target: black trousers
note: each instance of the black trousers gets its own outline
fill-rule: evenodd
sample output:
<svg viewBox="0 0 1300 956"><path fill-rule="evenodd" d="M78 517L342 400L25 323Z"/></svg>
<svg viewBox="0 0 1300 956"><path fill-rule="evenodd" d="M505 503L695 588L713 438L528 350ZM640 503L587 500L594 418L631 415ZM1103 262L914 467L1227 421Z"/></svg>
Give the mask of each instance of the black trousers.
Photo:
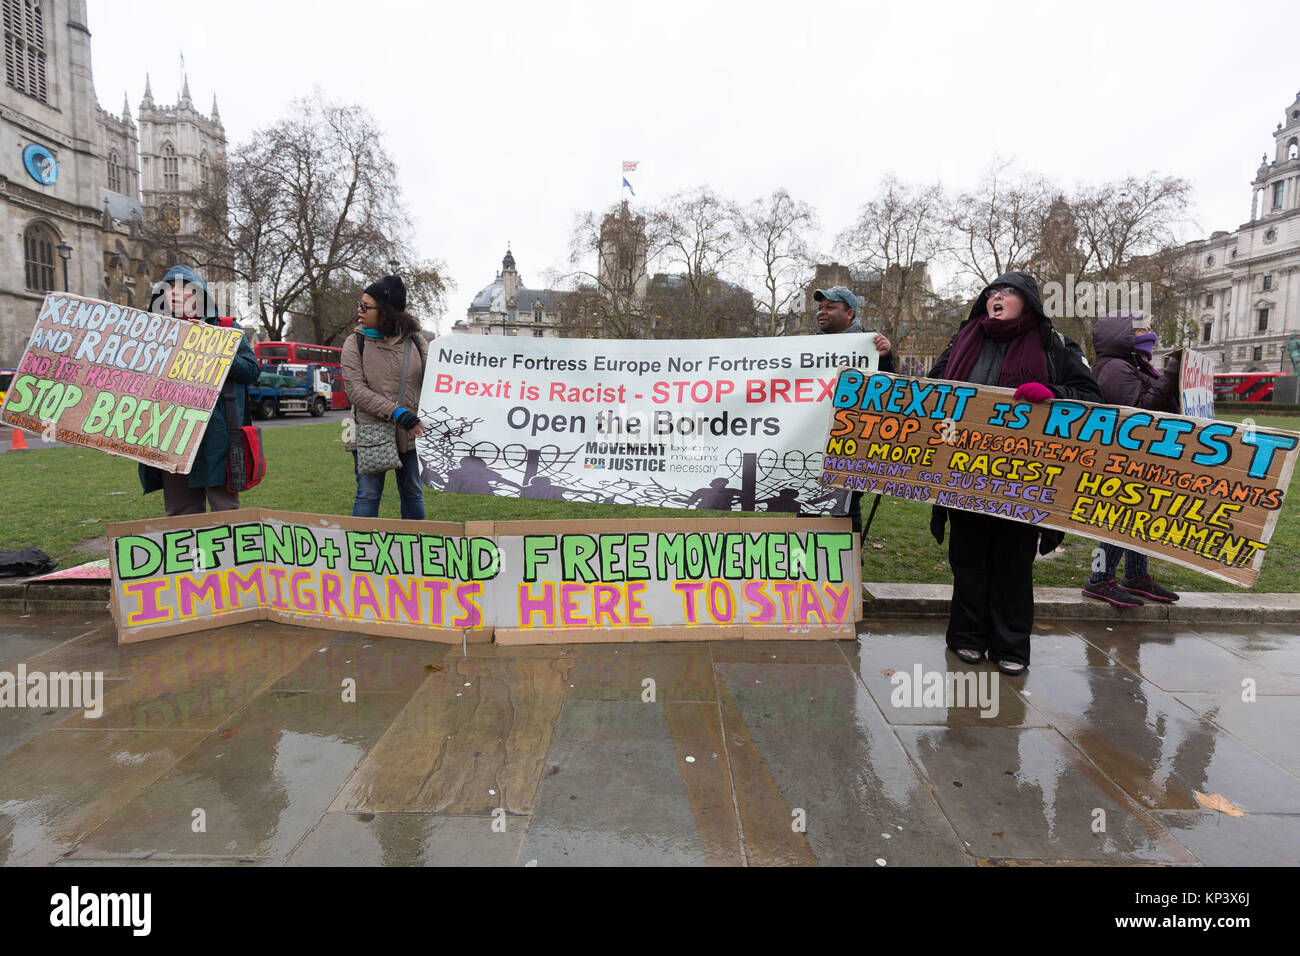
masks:
<svg viewBox="0 0 1300 956"><path fill-rule="evenodd" d="M991 659L1014 661L1027 666L1030 662L1030 636L1034 614L1032 573L1039 531L1032 525L951 509L948 513L950 525L949 554L954 582L946 640L949 648L988 651Z"/></svg>

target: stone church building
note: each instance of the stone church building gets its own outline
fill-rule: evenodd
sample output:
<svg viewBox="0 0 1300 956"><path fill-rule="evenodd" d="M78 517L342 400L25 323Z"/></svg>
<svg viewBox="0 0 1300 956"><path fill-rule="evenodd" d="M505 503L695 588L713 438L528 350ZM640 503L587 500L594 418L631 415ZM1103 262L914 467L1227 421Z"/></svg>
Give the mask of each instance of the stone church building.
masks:
<svg viewBox="0 0 1300 956"><path fill-rule="evenodd" d="M150 289L168 263L162 262L198 230L192 193L206 181L214 165L225 162L226 140L214 97L210 115L195 109L186 79L176 105L157 105L148 82L136 118L125 100L119 115L101 108L94 87L86 0L2 0L5 82L0 94L0 349L0 367L18 362L46 292L67 288L72 293L147 308ZM171 234L170 253L157 241L159 229Z"/></svg>

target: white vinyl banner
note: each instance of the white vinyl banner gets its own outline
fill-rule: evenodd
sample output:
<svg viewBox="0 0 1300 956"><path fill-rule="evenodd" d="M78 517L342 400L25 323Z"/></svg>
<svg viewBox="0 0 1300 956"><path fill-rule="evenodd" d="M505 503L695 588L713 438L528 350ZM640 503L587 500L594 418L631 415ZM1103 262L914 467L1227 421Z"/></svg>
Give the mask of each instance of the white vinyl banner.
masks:
<svg viewBox="0 0 1300 956"><path fill-rule="evenodd" d="M845 514L850 492L821 486L822 449L838 367L876 370L879 362L871 333L796 337L693 340L602 340L448 335L432 341L419 412L427 430L417 444L423 483L442 491L528 498L786 514Z"/></svg>

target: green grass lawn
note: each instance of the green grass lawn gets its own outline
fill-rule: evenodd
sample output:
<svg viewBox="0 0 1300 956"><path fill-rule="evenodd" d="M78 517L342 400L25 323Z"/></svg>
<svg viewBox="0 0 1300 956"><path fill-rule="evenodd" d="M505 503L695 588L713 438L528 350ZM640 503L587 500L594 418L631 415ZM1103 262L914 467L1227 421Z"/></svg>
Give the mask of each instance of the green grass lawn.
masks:
<svg viewBox="0 0 1300 956"><path fill-rule="evenodd" d="M37 546L67 567L107 555L106 524L162 515L161 492L146 497L140 490L135 463L86 449L68 447L0 455L0 551ZM248 506L312 513L350 514L355 488L351 456L343 450L336 423L263 430L269 464L266 480L241 500ZM935 543L928 530L930 506L882 498L863 551L864 579L871 581L951 583L945 547ZM574 519L685 516L676 510L441 493L425 488L428 520ZM1300 591L1300 507L1288 501L1271 542L1255 591ZM1034 579L1039 586L1080 587L1090 570L1094 540L1067 535L1063 551L1038 561ZM1236 586L1172 564L1152 559L1152 573L1172 590L1237 591ZM381 517L399 518L395 483L389 479L380 511ZM1255 417L1258 425L1300 431L1300 417Z"/></svg>

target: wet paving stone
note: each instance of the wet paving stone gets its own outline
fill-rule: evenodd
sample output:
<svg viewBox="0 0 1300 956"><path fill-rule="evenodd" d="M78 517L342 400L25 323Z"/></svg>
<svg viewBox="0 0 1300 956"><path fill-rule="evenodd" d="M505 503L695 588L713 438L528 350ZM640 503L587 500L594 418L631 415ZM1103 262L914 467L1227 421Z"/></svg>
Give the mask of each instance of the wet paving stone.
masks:
<svg viewBox="0 0 1300 956"><path fill-rule="evenodd" d="M1032 693L1033 706L1045 714L1058 729L1114 781L1146 807L1165 810L1192 810L1200 808L1192 792L1219 793L1248 811L1300 812L1300 782L1209 721L1199 718L1175 698L1121 668L1049 668L1031 672L1025 679L1025 689Z"/></svg>
<svg viewBox="0 0 1300 956"><path fill-rule="evenodd" d="M202 734L189 732L81 731L52 731L42 734L0 758L0 865L41 865L53 862L202 741Z"/></svg>
<svg viewBox="0 0 1300 956"><path fill-rule="evenodd" d="M845 658L840 645L846 646L851 642L827 641L794 641L781 640L764 642L746 641L722 641L708 642L713 663L739 663L822 664L832 666L844 665Z"/></svg>
<svg viewBox="0 0 1300 956"><path fill-rule="evenodd" d="M1014 689L1022 679L1002 676L990 662L968 665L947 649L942 640L926 635L865 635L856 647L846 646L847 655L882 713L891 724L921 724L947 726L1047 726L1047 722Z"/></svg>
<svg viewBox="0 0 1300 956"><path fill-rule="evenodd" d="M292 634L277 634L243 625L234 625L191 636L204 639L173 644L168 639L151 654L134 659L121 675L132 678L108 695L102 716L96 719L76 718L61 726L91 729L182 730L214 730L282 676L324 646L320 633L294 627Z"/></svg>
<svg viewBox="0 0 1300 956"><path fill-rule="evenodd" d="M706 859L710 866L738 866L744 863L733 786L733 776L721 715L716 702L667 701L665 708L683 779Z"/></svg>
<svg viewBox="0 0 1300 956"><path fill-rule="evenodd" d="M567 658L488 659L480 658L444 658L445 670L429 674L330 808L335 811L420 812L488 814L500 806L512 815L531 812L558 715L568 689L573 661Z"/></svg>
<svg viewBox="0 0 1300 956"><path fill-rule="evenodd" d="M1189 863L1194 861L1158 824L1080 757L1054 730L1007 728L960 728L896 727L896 731L907 750L931 781L939 804L972 855L987 859L1069 860L1120 863L1152 862ZM1093 831L1097 820L1104 820L1105 832Z"/></svg>
<svg viewBox="0 0 1300 956"><path fill-rule="evenodd" d="M691 764L680 764L664 705L637 702L569 700L560 714L533 816L520 853L521 861L538 860L536 865L639 866L706 865L708 861L683 778L694 769Z"/></svg>
<svg viewBox="0 0 1300 956"><path fill-rule="evenodd" d="M1031 635L1031 663L1032 667L1053 666L1112 666L1115 662L1068 627L1068 622L1047 621L1035 623ZM946 618L866 619L859 624L860 643L867 643L870 639L916 638L931 639L940 649L945 648Z"/></svg>
<svg viewBox="0 0 1300 956"><path fill-rule="evenodd" d="M1192 852L1200 862L1207 866L1249 866L1294 867L1300 863L1300 815L1249 814L1239 818L1213 811L1184 812L1160 812L1155 815L1175 838Z"/></svg>
<svg viewBox="0 0 1300 956"><path fill-rule="evenodd" d="M1218 695L1194 694L1176 694L1177 698L1205 718L1243 742L1252 749L1278 764L1292 775L1300 775L1300 698L1295 696L1259 695L1252 701L1243 701L1241 692Z"/></svg>
<svg viewBox="0 0 1300 956"><path fill-rule="evenodd" d="M1300 686L1284 675L1271 672L1209 640L1187 626L1154 624L1110 625L1070 622L1070 627L1092 644L1146 680L1169 692L1226 692L1240 687L1243 678L1254 678L1261 693L1296 693Z"/></svg>
<svg viewBox="0 0 1300 956"><path fill-rule="evenodd" d="M509 816L504 817L406 813L343 813L329 812L311 831L286 862L290 866L439 866L468 867L516 865L520 847L529 821L527 817Z"/></svg>
<svg viewBox="0 0 1300 956"><path fill-rule="evenodd" d="M342 701L340 693L276 691L261 695L225 727L214 734L87 837L73 857L254 857L283 859L319 819L330 802L409 698L405 693L358 694L355 702ZM197 828L197 810L202 810L202 829Z"/></svg>
<svg viewBox="0 0 1300 956"><path fill-rule="evenodd" d="M19 620L16 615L6 615L0 626L0 670L13 672L19 663L28 662L30 668L35 659L79 638L87 638L106 633L113 636L112 624L107 619L82 615L73 616L53 615L34 615Z"/></svg>
<svg viewBox="0 0 1300 956"><path fill-rule="evenodd" d="M1278 626L1228 627L1210 625L1194 624L1190 627L1201 636L1215 644L1272 672L1300 677L1300 628L1285 630ZM1300 693L1300 684L1297 684L1292 693Z"/></svg>
<svg viewBox="0 0 1300 956"><path fill-rule="evenodd" d="M357 691L413 691L441 666L443 659L451 650L450 646L431 642L396 639L377 640L369 635L344 632L334 635L314 653L309 655L295 668L273 684L271 690L338 690L345 679L351 679Z"/></svg>
<svg viewBox="0 0 1300 956"><path fill-rule="evenodd" d="M0 709L0 756L6 754L42 733L54 728L64 721L93 709L84 706L54 707L38 706L6 706ZM103 682L101 689L105 698L115 685L121 684L122 680L110 679ZM51 676L62 685L58 678L59 671L45 672L47 681ZM83 695L88 686L83 682L77 693ZM82 697L81 704L89 704L94 702L91 698ZM58 703L65 701L60 690ZM91 683L91 697L96 694ZM53 700L47 693L46 702ZM29 684L28 693L32 690Z"/></svg>
<svg viewBox="0 0 1300 956"><path fill-rule="evenodd" d="M739 827L743 834L743 852L746 866L815 866L818 862L806 835L806 809L791 807L771 773L740 712L725 685L719 685L719 705ZM798 819L795 814L802 809L804 818Z"/></svg>
<svg viewBox="0 0 1300 956"><path fill-rule="evenodd" d="M824 865L920 865L965 865L970 862L959 840L872 699L847 666L832 667L809 664L717 664L719 678L781 800L778 807L773 800L764 820L751 820L746 827L747 845L760 823L789 835L795 812L801 809L806 839L815 860ZM736 778L736 800L753 799L761 785ZM733 766L738 758L732 749Z"/></svg>
<svg viewBox="0 0 1300 956"><path fill-rule="evenodd" d="M584 644L578 650L570 679L573 686L568 695L571 700L620 700L639 701L651 694L657 701L680 700L700 701L714 699L714 683L709 650L707 643L678 643L674 644Z"/></svg>

